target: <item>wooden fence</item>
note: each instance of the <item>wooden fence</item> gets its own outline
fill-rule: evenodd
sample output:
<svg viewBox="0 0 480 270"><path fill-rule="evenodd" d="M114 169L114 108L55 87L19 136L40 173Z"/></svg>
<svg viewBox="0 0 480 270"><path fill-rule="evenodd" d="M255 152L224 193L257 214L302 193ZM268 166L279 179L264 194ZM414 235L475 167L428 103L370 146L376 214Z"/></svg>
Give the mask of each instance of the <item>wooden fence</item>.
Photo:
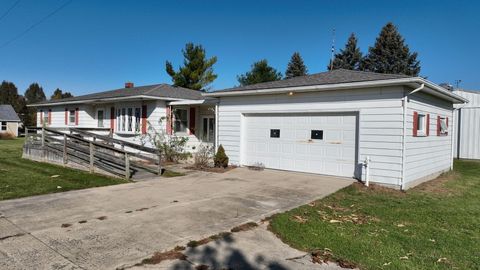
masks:
<svg viewBox="0 0 480 270"><path fill-rule="evenodd" d="M88 168L93 173L97 169L101 172L105 172L128 179L140 172L147 172L151 174L161 175L162 171L161 154L157 149L151 148L112 138L110 135L101 135L90 132L83 129L71 128L67 131L50 128L27 128L25 133L26 139L24 149L24 156L30 158L47 160L67 165L70 161Z"/></svg>

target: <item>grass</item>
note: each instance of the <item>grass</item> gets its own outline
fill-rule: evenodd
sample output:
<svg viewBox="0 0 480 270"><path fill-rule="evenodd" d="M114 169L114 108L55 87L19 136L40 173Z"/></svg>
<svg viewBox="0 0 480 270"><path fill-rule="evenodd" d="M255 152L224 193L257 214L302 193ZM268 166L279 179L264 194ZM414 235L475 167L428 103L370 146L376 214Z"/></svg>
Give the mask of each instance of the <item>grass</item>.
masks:
<svg viewBox="0 0 480 270"><path fill-rule="evenodd" d="M271 220L270 229L289 245L305 251L326 250L332 253L334 260L352 262L362 269L480 269L480 162L472 161L456 161L454 171L404 193L379 187L367 189L359 184L352 185L318 201L275 216Z"/></svg>
<svg viewBox="0 0 480 270"><path fill-rule="evenodd" d="M21 158L24 139L19 139L12 140L0 140L0 200L11 199L35 195L59 192L80 189L103 186L126 183L126 180L109 177L97 174L91 174L83 171L67 168L60 166L32 161Z"/></svg>
<svg viewBox="0 0 480 270"><path fill-rule="evenodd" d="M169 170L165 170L162 174L163 177L168 177L166 178L174 177L185 176L185 174L183 173L173 171Z"/></svg>

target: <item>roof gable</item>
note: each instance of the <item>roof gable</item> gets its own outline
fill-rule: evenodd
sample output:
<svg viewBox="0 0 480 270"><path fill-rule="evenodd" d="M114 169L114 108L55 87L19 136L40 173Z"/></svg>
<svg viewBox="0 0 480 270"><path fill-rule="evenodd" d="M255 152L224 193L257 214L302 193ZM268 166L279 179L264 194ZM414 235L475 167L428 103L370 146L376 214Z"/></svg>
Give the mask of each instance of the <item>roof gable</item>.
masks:
<svg viewBox="0 0 480 270"><path fill-rule="evenodd" d="M20 120L17 114L12 106L8 104L4 105L0 105L0 121L13 121L17 122L20 121Z"/></svg>

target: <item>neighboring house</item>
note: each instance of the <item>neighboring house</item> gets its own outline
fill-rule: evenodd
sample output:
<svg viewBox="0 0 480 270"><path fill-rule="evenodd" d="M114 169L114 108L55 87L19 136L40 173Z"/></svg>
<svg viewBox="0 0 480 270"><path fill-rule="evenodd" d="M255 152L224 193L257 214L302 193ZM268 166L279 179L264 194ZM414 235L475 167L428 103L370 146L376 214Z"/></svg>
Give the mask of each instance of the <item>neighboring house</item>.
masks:
<svg viewBox="0 0 480 270"><path fill-rule="evenodd" d="M469 100L468 104L457 105L458 109L455 114L456 123L455 150L455 157L463 159L480 159L480 91L471 91L458 89L454 91L454 93Z"/></svg>
<svg viewBox="0 0 480 270"><path fill-rule="evenodd" d="M18 129L20 121L21 121L18 116L14 109L11 105L0 105L0 133L10 133L14 135L16 137L18 137Z"/></svg>
<svg viewBox="0 0 480 270"><path fill-rule="evenodd" d="M149 133L148 123L156 129L163 129L169 134L189 137L189 149L194 151L200 142L208 142L224 146L232 164L247 166L261 165L268 168L355 178L404 189L433 178L452 168L453 144L451 122L455 104L462 104L467 100L423 78L343 70L328 72L206 93L163 84L154 86L132 87L67 99L36 104L39 109L39 125L46 124L52 127L107 127L112 129L116 137L138 140L139 134ZM364 162L369 157L368 170L365 169Z"/></svg>

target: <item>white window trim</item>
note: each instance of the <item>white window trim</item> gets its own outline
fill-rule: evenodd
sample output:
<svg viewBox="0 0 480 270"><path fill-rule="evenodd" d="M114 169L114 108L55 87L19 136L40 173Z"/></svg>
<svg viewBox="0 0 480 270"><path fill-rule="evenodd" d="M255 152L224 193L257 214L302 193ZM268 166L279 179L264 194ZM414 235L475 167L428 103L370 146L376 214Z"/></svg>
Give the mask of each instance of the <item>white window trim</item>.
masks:
<svg viewBox="0 0 480 270"><path fill-rule="evenodd" d="M95 119L97 123L97 127L100 128L104 128L105 126L106 114L106 110L103 108L97 108L96 111L95 115ZM103 118L102 120L103 126L100 127L99 124L98 113L99 111L103 111Z"/></svg>
<svg viewBox="0 0 480 270"><path fill-rule="evenodd" d="M440 117L440 136L448 136L448 132L447 117L441 116ZM442 130L442 125L441 127L442 122L445 123L445 128L446 128L443 133Z"/></svg>
<svg viewBox="0 0 480 270"><path fill-rule="evenodd" d="M207 137L208 139L209 135L208 127L210 119L213 119L215 122L215 116L213 115L203 115L200 120L201 130L201 134L198 135L200 141L204 143L209 143L213 144L215 140L215 125L214 123L213 133L214 137L212 142L211 140L211 142L207 140L205 141L203 140L204 128L203 123L204 119L207 119Z"/></svg>
<svg viewBox="0 0 480 270"><path fill-rule="evenodd" d="M76 109L72 109L68 110L68 125L73 126L75 126L77 118L76 111ZM73 110L73 123L71 120L71 113Z"/></svg>
<svg viewBox="0 0 480 270"><path fill-rule="evenodd" d="M132 135L140 132L142 123L141 121L142 117L142 107L140 106L118 106L116 107L115 108L115 116L116 124L115 133L120 134ZM128 112L129 108L132 109L132 129L130 132L128 129ZM137 132L136 126L137 120L136 122L136 117L135 113L136 109L140 110L138 131ZM125 117L126 118L122 119L122 111L125 110ZM125 128L125 130L122 130L123 125Z"/></svg>
<svg viewBox="0 0 480 270"><path fill-rule="evenodd" d="M190 124L190 107L186 106L175 106L177 107L172 107L172 133L176 135L183 136L188 136L190 133L190 128L189 130ZM186 116L187 114L187 118L186 129L184 133L183 131L179 132L175 131L175 113L173 112L177 109L187 110L185 111L187 111Z"/></svg>
<svg viewBox="0 0 480 270"><path fill-rule="evenodd" d="M418 113L417 118L417 136L419 137L423 137L427 136L426 127L428 123L427 122L427 114L423 113ZM421 122L420 119L422 115L423 119ZM422 126L422 129L420 129L420 126ZM422 125L420 124L422 121Z"/></svg>

